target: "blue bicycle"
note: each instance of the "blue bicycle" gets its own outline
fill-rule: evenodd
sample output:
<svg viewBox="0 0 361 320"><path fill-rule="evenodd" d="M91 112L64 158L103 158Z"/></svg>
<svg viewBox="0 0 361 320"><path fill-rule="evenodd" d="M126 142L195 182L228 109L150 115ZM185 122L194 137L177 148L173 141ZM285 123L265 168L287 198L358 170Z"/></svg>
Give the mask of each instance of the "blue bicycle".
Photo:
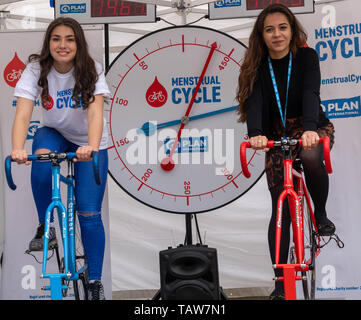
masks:
<svg viewBox="0 0 361 320"><path fill-rule="evenodd" d="M88 274L86 260L80 238L79 226L77 222L75 211L74 174L74 163L73 161L76 157L76 153L62 153L53 152L45 154L28 155L28 161L51 161L52 181L52 201L48 207L46 212L45 219L42 271L41 278L46 278L50 279L50 285L41 288L45 290L50 290L52 300L60 300L67 295L70 282L74 283L73 284L75 300L87 300ZM62 240L64 257L60 258L59 250L57 244L52 248L56 250L59 273L47 273L47 259L49 247L49 238L50 220L56 208ZM11 163L13 161L9 155L5 161L5 172L8 185L13 190L17 189L13 181L11 171ZM98 153L93 151L92 158L94 175L96 183L100 186L101 182L99 171ZM67 207L64 206L61 199L60 182L63 182L67 187ZM68 172L66 177L60 173L60 163L65 160L68 162Z"/></svg>

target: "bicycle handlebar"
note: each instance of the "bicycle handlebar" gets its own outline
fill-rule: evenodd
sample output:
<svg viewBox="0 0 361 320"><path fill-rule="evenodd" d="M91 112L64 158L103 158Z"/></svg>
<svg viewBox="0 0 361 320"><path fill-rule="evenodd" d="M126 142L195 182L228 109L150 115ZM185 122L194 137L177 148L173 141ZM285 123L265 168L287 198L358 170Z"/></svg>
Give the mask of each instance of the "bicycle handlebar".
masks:
<svg viewBox="0 0 361 320"><path fill-rule="evenodd" d="M319 144L323 143L323 149L326 172L330 174L333 172L330 157L330 142L329 137L326 136L319 139ZM247 161L246 156L246 149L251 147L250 142L244 142L241 144L240 151L241 165L243 173L246 178L249 178L251 175L248 169ZM267 148L280 147L287 145L289 146L298 145L302 146L302 139L285 139L277 141L272 140L268 140L267 144Z"/></svg>
<svg viewBox="0 0 361 320"><path fill-rule="evenodd" d="M39 154L29 155L27 161L40 161L63 160L67 159L72 160L76 158L76 153L72 152L64 153L60 153L53 152L45 154ZM5 160L5 173L7 182L10 189L15 190L17 187L13 181L11 170L11 162L16 162L10 157L12 156L7 156ZM92 159L94 177L97 185L101 185L102 184L100 176L99 167L99 157L98 152L92 151L91 155Z"/></svg>

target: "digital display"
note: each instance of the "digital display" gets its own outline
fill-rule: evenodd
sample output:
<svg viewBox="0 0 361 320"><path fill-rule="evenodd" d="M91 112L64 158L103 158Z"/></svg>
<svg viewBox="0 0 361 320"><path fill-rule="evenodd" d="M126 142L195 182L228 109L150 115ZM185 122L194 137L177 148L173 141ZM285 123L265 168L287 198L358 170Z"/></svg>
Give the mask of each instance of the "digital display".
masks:
<svg viewBox="0 0 361 320"><path fill-rule="evenodd" d="M268 5L277 3L282 4L288 7L304 7L305 3L304 4L304 0L246 0L246 4L247 10L258 10L266 8Z"/></svg>
<svg viewBox="0 0 361 320"><path fill-rule="evenodd" d="M147 5L144 3L140 3L131 1L117 0L91 0L91 17L121 17L121 16L125 17L130 16L147 16Z"/></svg>

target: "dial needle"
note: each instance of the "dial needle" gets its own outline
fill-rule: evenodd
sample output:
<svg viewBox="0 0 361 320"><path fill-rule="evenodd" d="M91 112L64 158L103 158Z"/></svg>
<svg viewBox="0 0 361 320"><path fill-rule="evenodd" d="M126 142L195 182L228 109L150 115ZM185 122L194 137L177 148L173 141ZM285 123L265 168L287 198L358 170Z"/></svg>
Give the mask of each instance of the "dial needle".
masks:
<svg viewBox="0 0 361 320"><path fill-rule="evenodd" d="M172 120L170 121L169 121L157 124L153 124L152 122L145 122L137 132L139 133L143 133L147 136L149 136L153 135L156 131L157 130L176 125L181 124L181 120ZM238 106L236 106L238 105L230 107L224 108L209 112L197 115L192 116L187 120L191 121L208 117L213 116L227 112L236 110Z"/></svg>
<svg viewBox="0 0 361 320"><path fill-rule="evenodd" d="M175 141L170 152L169 156L165 158L161 161L161 166L163 170L168 171L172 170L175 166L174 162L172 158L176 147L181 136L182 131L185 125L188 121L188 118L198 91L200 87L205 74L208 68L210 61L217 46L216 42L215 42L211 45L211 49L209 53L201 74L198 81L197 85L187 109L185 115L182 119L180 127Z"/></svg>

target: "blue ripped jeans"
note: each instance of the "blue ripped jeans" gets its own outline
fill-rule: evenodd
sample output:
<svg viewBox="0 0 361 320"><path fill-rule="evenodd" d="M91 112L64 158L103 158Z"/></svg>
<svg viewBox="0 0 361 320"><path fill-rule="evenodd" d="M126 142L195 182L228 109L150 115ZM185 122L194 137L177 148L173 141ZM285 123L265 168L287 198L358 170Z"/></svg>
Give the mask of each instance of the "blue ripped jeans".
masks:
<svg viewBox="0 0 361 320"><path fill-rule="evenodd" d="M98 186L95 181L91 162L78 162L74 163L75 186L76 208L78 215L84 249L88 264L89 280L101 280L105 246L105 233L103 223L101 217L101 208L107 179L108 163L108 157L107 150L99 150L99 157L100 177L103 185ZM32 162L31 179L31 185L34 199L38 214L39 223L44 223L46 210L51 201L51 191L52 187L51 174L51 162ZM59 132L52 128L47 127L43 127L38 129L35 134L32 149L33 154L40 149L47 149L51 151L64 152L75 152L78 146L65 139Z"/></svg>

